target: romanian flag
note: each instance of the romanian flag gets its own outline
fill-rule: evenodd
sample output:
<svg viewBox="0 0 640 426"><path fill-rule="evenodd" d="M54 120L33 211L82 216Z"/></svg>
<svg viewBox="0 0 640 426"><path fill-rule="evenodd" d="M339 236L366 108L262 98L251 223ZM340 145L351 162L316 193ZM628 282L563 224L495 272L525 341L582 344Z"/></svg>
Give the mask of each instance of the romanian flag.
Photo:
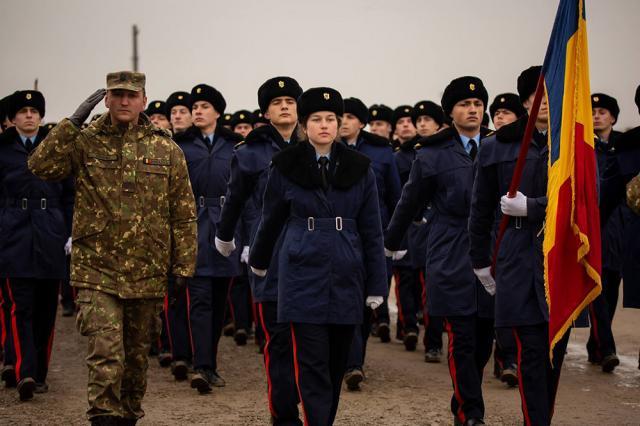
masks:
<svg viewBox="0 0 640 426"><path fill-rule="evenodd" d="M601 256L600 221L598 208L596 162L590 93L588 49L584 0L561 0L558 9L542 71L547 93L549 112L549 160L545 236L543 245L546 298L550 309L549 337L551 351L583 309L601 293Z"/></svg>

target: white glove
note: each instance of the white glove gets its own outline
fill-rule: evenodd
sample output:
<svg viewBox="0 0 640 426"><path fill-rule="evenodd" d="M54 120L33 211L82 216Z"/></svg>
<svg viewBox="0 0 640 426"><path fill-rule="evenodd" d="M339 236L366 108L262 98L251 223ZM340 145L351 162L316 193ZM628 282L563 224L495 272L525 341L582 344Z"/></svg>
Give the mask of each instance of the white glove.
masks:
<svg viewBox="0 0 640 426"><path fill-rule="evenodd" d="M382 296L368 296L365 303L367 307L372 308L370 309L374 310L380 306L383 302L383 300L384 300Z"/></svg>
<svg viewBox="0 0 640 426"><path fill-rule="evenodd" d="M496 289L496 283L494 279L491 274L491 267L486 267L479 269L473 269L474 272L478 279L481 283L487 292L491 295L495 295Z"/></svg>
<svg viewBox="0 0 640 426"><path fill-rule="evenodd" d="M72 246L72 239L70 236L64 246L64 250L66 255L68 256L71 254Z"/></svg>
<svg viewBox="0 0 640 426"><path fill-rule="evenodd" d="M384 249L385 257L389 257L394 261L400 260L404 258L407 253L407 250L405 250L391 251L385 248Z"/></svg>
<svg viewBox="0 0 640 426"><path fill-rule="evenodd" d="M427 222L426 218L422 217L422 219L418 221L413 221L413 224L417 226L420 226L427 223Z"/></svg>
<svg viewBox="0 0 640 426"><path fill-rule="evenodd" d="M265 269L259 269L255 268L252 266L250 266L252 273L259 277L265 277L267 273L267 270Z"/></svg>
<svg viewBox="0 0 640 426"><path fill-rule="evenodd" d="M244 246L241 254L240 259L241 263L243 263L248 264L249 252L250 247L248 246Z"/></svg>
<svg viewBox="0 0 640 426"><path fill-rule="evenodd" d="M215 243L215 247L219 253L228 258L231 254L236 248L235 243L233 238L230 242L226 242L221 240L216 237L215 236L214 243Z"/></svg>
<svg viewBox="0 0 640 426"><path fill-rule="evenodd" d="M501 210L503 214L514 217L527 217L527 197L518 191L514 198L510 198L506 195L501 197Z"/></svg>

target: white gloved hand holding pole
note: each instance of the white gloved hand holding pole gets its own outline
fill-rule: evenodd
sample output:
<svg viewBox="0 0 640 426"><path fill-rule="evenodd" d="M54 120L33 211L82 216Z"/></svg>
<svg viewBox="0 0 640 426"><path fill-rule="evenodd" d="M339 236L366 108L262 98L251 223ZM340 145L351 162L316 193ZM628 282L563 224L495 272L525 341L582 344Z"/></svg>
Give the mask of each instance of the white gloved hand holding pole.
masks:
<svg viewBox="0 0 640 426"><path fill-rule="evenodd" d="M491 296L495 295L496 289L496 283L491 273L491 267L487 267L479 269L474 269L474 273L485 289Z"/></svg>
<svg viewBox="0 0 640 426"><path fill-rule="evenodd" d="M527 198L525 195L518 191L514 198L510 198L506 195L502 196L500 204L502 213L509 216L516 217L527 217Z"/></svg>

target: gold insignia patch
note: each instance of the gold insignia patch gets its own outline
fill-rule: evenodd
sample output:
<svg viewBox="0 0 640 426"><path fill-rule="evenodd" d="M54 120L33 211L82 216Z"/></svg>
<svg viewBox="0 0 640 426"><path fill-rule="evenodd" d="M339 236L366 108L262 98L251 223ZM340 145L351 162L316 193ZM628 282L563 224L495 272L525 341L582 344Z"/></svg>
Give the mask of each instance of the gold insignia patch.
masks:
<svg viewBox="0 0 640 426"><path fill-rule="evenodd" d="M503 96L501 99L500 97L500 102L503 103L505 102L505 98Z"/></svg>
<svg viewBox="0 0 640 426"><path fill-rule="evenodd" d="M197 92L198 94L202 92L202 88L197 88L196 90L196 94Z"/></svg>
<svg viewBox="0 0 640 426"><path fill-rule="evenodd" d="M404 111L406 113L410 112L409 108L405 108Z"/></svg>
<svg viewBox="0 0 640 426"><path fill-rule="evenodd" d="M231 118L231 115L227 114L226 116L225 114L225 119L228 120L232 119Z"/></svg>
<svg viewBox="0 0 640 426"><path fill-rule="evenodd" d="M424 110L424 105L420 105L419 109L420 108L422 110Z"/></svg>
<svg viewBox="0 0 640 426"><path fill-rule="evenodd" d="M377 116L378 112L377 110L373 110L372 113L372 114L374 117Z"/></svg>
<svg viewBox="0 0 640 426"><path fill-rule="evenodd" d="M475 91L475 84L471 83L469 84L469 88L471 91Z"/></svg>
<svg viewBox="0 0 640 426"><path fill-rule="evenodd" d="M278 85L280 88L284 88L285 84L284 81L278 81Z"/></svg>
<svg viewBox="0 0 640 426"><path fill-rule="evenodd" d="M26 99L28 100L32 99L32 97L31 93L27 93L26 95Z"/></svg>
<svg viewBox="0 0 640 426"><path fill-rule="evenodd" d="M325 100L329 100L330 98L330 94L328 93L324 93L323 95Z"/></svg>
<svg viewBox="0 0 640 426"><path fill-rule="evenodd" d="M156 102L155 104L155 108L160 108L161 103L160 102Z"/></svg>
<svg viewBox="0 0 640 426"><path fill-rule="evenodd" d="M599 97L595 96L597 97L593 97L593 102L599 102Z"/></svg>
<svg viewBox="0 0 640 426"><path fill-rule="evenodd" d="M244 114L240 114L240 119L244 119L245 117L245 115Z"/></svg>
<svg viewBox="0 0 640 426"><path fill-rule="evenodd" d="M184 99L183 98L183 95L179 95L178 98L180 100Z"/></svg>

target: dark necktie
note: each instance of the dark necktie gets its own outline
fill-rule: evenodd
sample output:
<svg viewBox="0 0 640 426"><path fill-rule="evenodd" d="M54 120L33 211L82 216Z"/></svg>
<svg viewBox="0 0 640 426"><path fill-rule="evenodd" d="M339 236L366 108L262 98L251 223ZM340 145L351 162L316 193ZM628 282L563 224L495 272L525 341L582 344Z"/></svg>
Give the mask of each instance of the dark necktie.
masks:
<svg viewBox="0 0 640 426"><path fill-rule="evenodd" d="M30 138L27 138L25 142L25 147L28 153L30 153L33 149L33 143Z"/></svg>
<svg viewBox="0 0 640 426"><path fill-rule="evenodd" d="M323 190L327 190L329 186L328 177L328 167L329 160L327 157L321 156L318 160L320 167L321 181Z"/></svg>
<svg viewBox="0 0 640 426"><path fill-rule="evenodd" d="M210 137L209 136L205 136L204 139L204 141L209 151L211 151L212 147L212 142Z"/></svg>
<svg viewBox="0 0 640 426"><path fill-rule="evenodd" d="M474 160L476 156L478 150L477 143L474 139L470 139L469 142L469 144L471 148L469 154L472 160Z"/></svg>

